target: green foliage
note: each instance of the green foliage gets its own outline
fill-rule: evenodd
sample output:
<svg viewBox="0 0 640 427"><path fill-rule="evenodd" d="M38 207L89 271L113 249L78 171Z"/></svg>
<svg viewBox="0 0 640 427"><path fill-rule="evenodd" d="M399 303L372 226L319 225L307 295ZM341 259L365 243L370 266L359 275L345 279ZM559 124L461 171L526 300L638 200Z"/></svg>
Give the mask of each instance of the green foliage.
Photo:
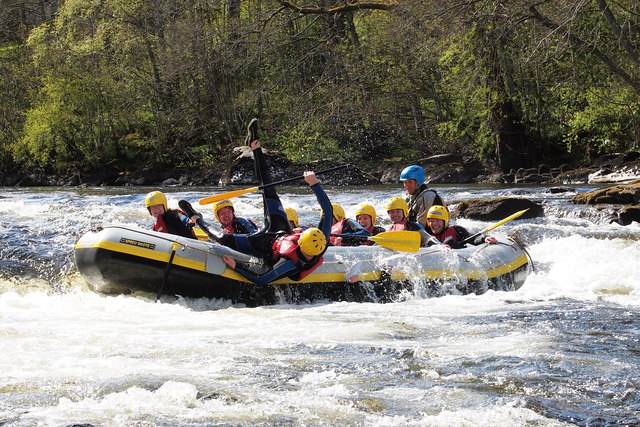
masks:
<svg viewBox="0 0 640 427"><path fill-rule="evenodd" d="M301 122L289 128L283 129L274 140L277 145L288 158L296 162L308 162L316 160L329 158L335 159L343 152L336 140L322 134L322 127L320 123L310 120Z"/></svg>
<svg viewBox="0 0 640 427"><path fill-rule="evenodd" d="M568 129L565 140L570 151L581 145L589 146L592 153L599 154L621 151L638 144L640 124L640 97L628 89L615 86L596 88L589 88L584 95L584 108L573 112L568 122Z"/></svg>
<svg viewBox="0 0 640 427"><path fill-rule="evenodd" d="M218 1L63 0L55 13L24 26L22 10L12 10L0 38L0 169L36 166L53 170L73 168L96 169L110 163L124 169L153 163L170 167L211 167L230 157L232 147L242 140L248 120L257 114L266 133L262 138L296 161L341 158L366 163L389 157L414 158L446 151L504 160L501 145L514 143L524 162L551 161L567 151L575 159L639 146L640 77L633 53L640 51L640 6L633 1L605 2L624 29L622 35L602 17L601 2L583 8L570 1L544 2L535 7L528 3L405 1L390 10L363 10L334 14L301 14L273 0ZM546 19L535 18L532 6ZM236 16L227 6L238 5Z"/></svg>

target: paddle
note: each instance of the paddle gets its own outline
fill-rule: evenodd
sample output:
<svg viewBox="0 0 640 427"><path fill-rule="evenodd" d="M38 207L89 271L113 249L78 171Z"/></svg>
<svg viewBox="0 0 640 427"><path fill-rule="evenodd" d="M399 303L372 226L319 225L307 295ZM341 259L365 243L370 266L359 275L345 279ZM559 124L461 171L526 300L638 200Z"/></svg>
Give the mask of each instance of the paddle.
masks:
<svg viewBox="0 0 640 427"><path fill-rule="evenodd" d="M195 215L199 218L195 221L198 225L209 237L211 241L218 243L218 252L223 248L229 252L223 255L227 255L239 261L249 263L258 263L261 261L255 257L227 248L219 243L220 238L210 231L199 213L195 211L190 203L185 200L180 200L178 203L179 207L190 217Z"/></svg>
<svg viewBox="0 0 640 427"><path fill-rule="evenodd" d="M195 211L191 204L185 200L180 200L178 203L179 207L186 213L189 218L193 217L194 215L198 217L196 222L201 229L206 233L210 240L217 242L219 238L209 230L203 219L201 214Z"/></svg>
<svg viewBox="0 0 640 427"><path fill-rule="evenodd" d="M205 205L241 196L242 195L258 191L262 189L274 186L296 181L304 178L304 176L298 176L286 179L259 186L242 189L205 197L199 200L199 205ZM319 171L314 173L317 175L345 168L349 165L340 165L335 167Z"/></svg>
<svg viewBox="0 0 640 427"><path fill-rule="evenodd" d="M481 234L483 234L487 232L495 229L513 220L518 218L528 211L528 207L527 209L522 210L515 213L485 228L479 232L472 235L462 241L462 243L467 243L471 241Z"/></svg>
<svg viewBox="0 0 640 427"><path fill-rule="evenodd" d="M380 233L374 236L363 236L343 234L332 234L332 236L347 238L352 238L372 241L376 243L380 246L392 250L402 252L418 252L421 242L421 237L419 232L411 231L391 231Z"/></svg>

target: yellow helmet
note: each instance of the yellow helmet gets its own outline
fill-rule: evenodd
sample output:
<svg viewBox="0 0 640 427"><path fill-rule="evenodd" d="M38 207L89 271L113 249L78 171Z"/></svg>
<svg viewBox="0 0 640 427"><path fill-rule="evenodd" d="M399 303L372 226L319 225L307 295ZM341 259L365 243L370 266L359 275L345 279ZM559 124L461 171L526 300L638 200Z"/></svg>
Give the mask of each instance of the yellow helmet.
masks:
<svg viewBox="0 0 640 427"><path fill-rule="evenodd" d="M439 205L434 205L427 211L427 219L433 218L443 220L445 228L448 226L449 218L449 214L448 210L445 206Z"/></svg>
<svg viewBox="0 0 640 427"><path fill-rule="evenodd" d="M213 204L213 211L216 218L219 222L219 218L218 214L220 210L226 207L231 207L233 211L234 210L234 206L230 200L223 200Z"/></svg>
<svg viewBox="0 0 640 427"><path fill-rule="evenodd" d="M295 227L299 227L299 217L296 210L295 209L291 207L287 207L286 209L285 207L285 212L289 221L293 223Z"/></svg>
<svg viewBox="0 0 640 427"><path fill-rule="evenodd" d="M377 215L374 206L368 203L361 203L357 208L355 212L355 214L356 220L359 215L365 214L366 215L370 215L372 224L376 224Z"/></svg>
<svg viewBox="0 0 640 427"><path fill-rule="evenodd" d="M402 197L396 196L397 197L392 197L387 203L385 207L385 208L387 212L391 210L401 209L403 212L405 218L408 217L408 210L409 210L407 202Z"/></svg>
<svg viewBox="0 0 640 427"><path fill-rule="evenodd" d="M346 218L346 216L345 212L343 208L340 204L336 203L332 203L333 217L338 221L340 221Z"/></svg>
<svg viewBox="0 0 640 427"><path fill-rule="evenodd" d="M325 251L327 244L326 238L320 229L314 227L306 229L301 235L298 242L300 250L304 255L312 257L317 256L321 254Z"/></svg>
<svg viewBox="0 0 640 427"><path fill-rule="evenodd" d="M167 198L163 193L159 191L154 191L147 194L145 198L145 206L148 208L155 205L162 205L165 211L168 211Z"/></svg>

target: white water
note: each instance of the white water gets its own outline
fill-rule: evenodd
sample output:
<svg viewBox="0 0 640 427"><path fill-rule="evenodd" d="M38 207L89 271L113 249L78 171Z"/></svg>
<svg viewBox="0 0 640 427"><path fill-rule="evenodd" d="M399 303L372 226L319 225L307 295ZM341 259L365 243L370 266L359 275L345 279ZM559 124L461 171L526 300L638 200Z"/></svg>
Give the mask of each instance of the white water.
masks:
<svg viewBox="0 0 640 427"><path fill-rule="evenodd" d="M413 297L393 304L331 303L246 308L217 300L166 298L156 304L149 295L105 296L90 292L69 264L73 243L83 231L104 221L142 225L151 222L141 203L144 195L128 195L112 191L84 196L74 192L0 192L0 266L0 424L20 426L86 424L116 426L141 425L281 424L290 425L436 425L465 426L585 424L589 420L630 421L640 408L638 363L640 344L640 228L592 223L584 219L549 217L505 225L504 231L517 230L528 242L538 269L518 292L422 299ZM285 194L285 204L298 207L303 223L315 223L318 213L309 195ZM239 199L235 209L252 218L262 214L258 197ZM460 191L454 188L443 192L448 199L500 194L508 190ZM342 202L351 215L362 193L329 193L332 199ZM391 189L366 191L380 212ZM170 194L171 204L182 198L197 199L205 192ZM487 224L460 219L460 224L475 230ZM548 199L551 206L567 205L563 199Z"/></svg>

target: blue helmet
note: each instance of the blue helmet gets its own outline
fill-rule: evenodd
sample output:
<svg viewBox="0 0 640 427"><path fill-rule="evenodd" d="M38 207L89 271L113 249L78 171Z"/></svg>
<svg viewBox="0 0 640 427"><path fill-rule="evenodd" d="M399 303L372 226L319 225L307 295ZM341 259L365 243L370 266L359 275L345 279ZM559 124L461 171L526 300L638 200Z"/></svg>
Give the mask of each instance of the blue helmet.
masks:
<svg viewBox="0 0 640 427"><path fill-rule="evenodd" d="M424 184L425 180L425 173L424 169L420 166L416 165L410 165L402 170L400 177L400 181L415 180L418 186Z"/></svg>

